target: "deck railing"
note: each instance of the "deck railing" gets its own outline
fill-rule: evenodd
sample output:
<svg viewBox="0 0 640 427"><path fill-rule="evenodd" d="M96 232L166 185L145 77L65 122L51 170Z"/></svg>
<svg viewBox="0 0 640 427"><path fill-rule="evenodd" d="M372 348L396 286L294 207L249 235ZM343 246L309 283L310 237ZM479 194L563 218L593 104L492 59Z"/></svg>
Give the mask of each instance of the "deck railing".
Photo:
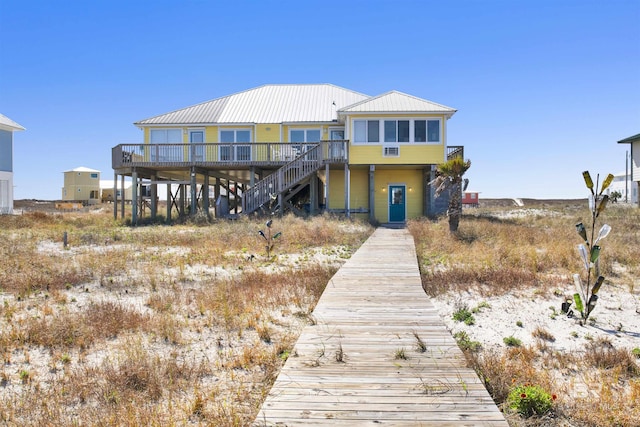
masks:
<svg viewBox="0 0 640 427"><path fill-rule="evenodd" d="M243 196L243 212L250 213L258 209L294 186L302 182L327 163L334 163L346 157L346 141L323 141L302 152L293 160L266 177L247 190Z"/></svg>
<svg viewBox="0 0 640 427"><path fill-rule="evenodd" d="M447 160L450 160L455 157L460 157L464 159L464 146L447 146Z"/></svg>
<svg viewBox="0 0 640 427"><path fill-rule="evenodd" d="M203 143L181 144L121 144L112 148L112 169L118 169L130 167L182 167L199 166L203 167L270 166L284 165L318 146L322 147L317 154L324 162L337 163L343 163L347 161L347 140L338 140L319 143L285 143L281 142L269 143Z"/></svg>

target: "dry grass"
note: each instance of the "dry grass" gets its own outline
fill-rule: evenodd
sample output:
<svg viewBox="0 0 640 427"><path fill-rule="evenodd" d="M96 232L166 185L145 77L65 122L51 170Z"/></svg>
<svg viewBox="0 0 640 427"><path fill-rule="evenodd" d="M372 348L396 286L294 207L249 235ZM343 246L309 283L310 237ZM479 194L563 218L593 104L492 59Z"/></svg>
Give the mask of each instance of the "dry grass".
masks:
<svg viewBox="0 0 640 427"><path fill-rule="evenodd" d="M573 225L590 218L587 207L570 205L557 207L547 206L519 215L516 208L476 209L473 214L463 216L458 234L450 235L446 218L435 222L424 220L410 222L408 227L415 238L424 289L431 296L437 298L446 294L462 295L471 290L485 296L516 294L529 295L556 295L560 283L569 282L570 274L580 271L575 247L579 242ZM529 383L538 385L557 396L551 414L524 421L518 414L506 413L508 421L515 426L541 425L556 426L574 425L587 426L636 426L640 417L640 406L636 404L640 395L640 368L630 349L616 348L606 340L586 341L579 352L556 351L551 344L556 338L544 328L538 327L531 333L538 340L536 345L501 349L490 348L465 352L470 365L474 367L497 404L503 404L510 390L516 385ZM600 266L602 274L630 293L638 294L637 280L640 272L640 210L614 207L605 211L605 220L614 230L603 244L605 256ZM600 305L594 314L607 309ZM522 304L527 304L527 299L523 297Z"/></svg>
<svg viewBox="0 0 640 427"><path fill-rule="evenodd" d="M0 216L0 255L4 263L0 275L0 387L0 424L11 426L70 425L178 426L189 425L237 426L250 424L303 326L314 319L310 315L327 282L341 264L373 231L368 225L322 217L306 220L290 217L274 220L274 228L284 233L275 246L276 260L268 260L258 230L265 228L262 220L217 221L209 225L148 226L133 229L113 220L109 211L102 213L62 214L30 213L19 216ZM66 231L69 247L63 248L63 235Z"/></svg>

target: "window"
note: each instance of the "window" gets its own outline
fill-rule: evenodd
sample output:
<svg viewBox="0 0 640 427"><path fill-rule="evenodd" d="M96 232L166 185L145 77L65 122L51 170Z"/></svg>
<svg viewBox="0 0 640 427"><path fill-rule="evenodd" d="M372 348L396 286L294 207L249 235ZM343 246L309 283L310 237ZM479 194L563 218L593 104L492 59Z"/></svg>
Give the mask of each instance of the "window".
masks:
<svg viewBox="0 0 640 427"><path fill-rule="evenodd" d="M428 120L427 123L427 141L430 142L440 142L440 121L438 120Z"/></svg>
<svg viewBox="0 0 640 427"><path fill-rule="evenodd" d="M290 142L319 142L321 133L319 129L314 129L302 130L296 129L290 131Z"/></svg>
<svg viewBox="0 0 640 427"><path fill-rule="evenodd" d="M380 142L379 133L380 133L379 124L379 120L354 120L354 142Z"/></svg>
<svg viewBox="0 0 640 427"><path fill-rule="evenodd" d="M98 177L98 174L96 173L91 173L90 176L90 178L95 179L99 178Z"/></svg>
<svg viewBox="0 0 640 427"><path fill-rule="evenodd" d="M150 132L150 143L154 144L173 143L182 143L182 129L152 129Z"/></svg>
<svg viewBox="0 0 640 427"><path fill-rule="evenodd" d="M298 143L291 145L294 151L296 156L302 153L312 149L316 143L320 142L321 135L321 131L318 129L291 129L290 132L290 143ZM314 160L318 157L311 157L312 153L305 156L305 160ZM309 144L300 144L305 143L314 143L313 145Z"/></svg>
<svg viewBox="0 0 640 427"><path fill-rule="evenodd" d="M414 141L417 142L426 142L426 120L415 120L414 123Z"/></svg>
<svg viewBox="0 0 640 427"><path fill-rule="evenodd" d="M150 129L150 144L183 144L182 129ZM168 147L161 147L157 150L154 149L150 151L151 155L151 161L183 161L183 153L181 147L175 146L170 146ZM156 159L156 153L158 153L158 159Z"/></svg>
<svg viewBox="0 0 640 427"><path fill-rule="evenodd" d="M227 143L228 145L221 145L219 154L220 160L239 161L247 161L251 160L251 146L247 143L251 142L251 130L220 130L220 142L223 144Z"/></svg>
<svg viewBox="0 0 640 427"><path fill-rule="evenodd" d="M408 119L404 120L384 120L382 124L382 129L378 120L353 120L353 138L355 143L362 143L366 142L375 143L381 142L388 143L422 143L426 142L437 143L441 143L440 128L441 120L437 119L427 120L419 120ZM382 141L380 139L380 134L382 130Z"/></svg>
<svg viewBox="0 0 640 427"><path fill-rule="evenodd" d="M409 129L409 120L388 120L384 122L384 142L410 142Z"/></svg>

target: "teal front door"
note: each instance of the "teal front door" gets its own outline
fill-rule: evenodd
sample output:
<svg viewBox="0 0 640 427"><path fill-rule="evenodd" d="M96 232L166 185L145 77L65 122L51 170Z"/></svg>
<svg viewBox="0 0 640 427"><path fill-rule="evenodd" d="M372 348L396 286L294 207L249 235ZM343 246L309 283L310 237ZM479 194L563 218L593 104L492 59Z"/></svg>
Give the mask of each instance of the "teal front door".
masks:
<svg viewBox="0 0 640 427"><path fill-rule="evenodd" d="M388 193L389 193L389 222L404 222L406 218L406 187L403 185L390 185Z"/></svg>

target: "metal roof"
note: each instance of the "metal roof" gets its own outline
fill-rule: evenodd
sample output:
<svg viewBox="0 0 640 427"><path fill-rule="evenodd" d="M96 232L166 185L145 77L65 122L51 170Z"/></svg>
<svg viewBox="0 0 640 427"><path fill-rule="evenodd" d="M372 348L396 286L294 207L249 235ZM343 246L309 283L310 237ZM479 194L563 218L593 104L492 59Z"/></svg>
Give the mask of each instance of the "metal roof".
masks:
<svg viewBox="0 0 640 427"><path fill-rule="evenodd" d="M431 113L443 113L451 115L457 111L452 108L397 91L391 91L375 97L366 99L352 105L340 109L339 113L348 113L365 112L369 113L378 112L401 112L406 113L410 112Z"/></svg>
<svg viewBox="0 0 640 427"><path fill-rule="evenodd" d="M640 134L636 134L636 135L618 141L618 143L630 143L638 141L640 141Z"/></svg>
<svg viewBox="0 0 640 427"><path fill-rule="evenodd" d="M25 130L25 128L20 125L2 114L0 114L0 129L4 129L14 131L18 131Z"/></svg>
<svg viewBox="0 0 640 427"><path fill-rule="evenodd" d="M369 96L330 84L284 84L282 85L266 85L227 96L136 122L137 125L188 124L235 123L279 123L302 122L330 122L337 119L337 110L369 98Z"/></svg>

